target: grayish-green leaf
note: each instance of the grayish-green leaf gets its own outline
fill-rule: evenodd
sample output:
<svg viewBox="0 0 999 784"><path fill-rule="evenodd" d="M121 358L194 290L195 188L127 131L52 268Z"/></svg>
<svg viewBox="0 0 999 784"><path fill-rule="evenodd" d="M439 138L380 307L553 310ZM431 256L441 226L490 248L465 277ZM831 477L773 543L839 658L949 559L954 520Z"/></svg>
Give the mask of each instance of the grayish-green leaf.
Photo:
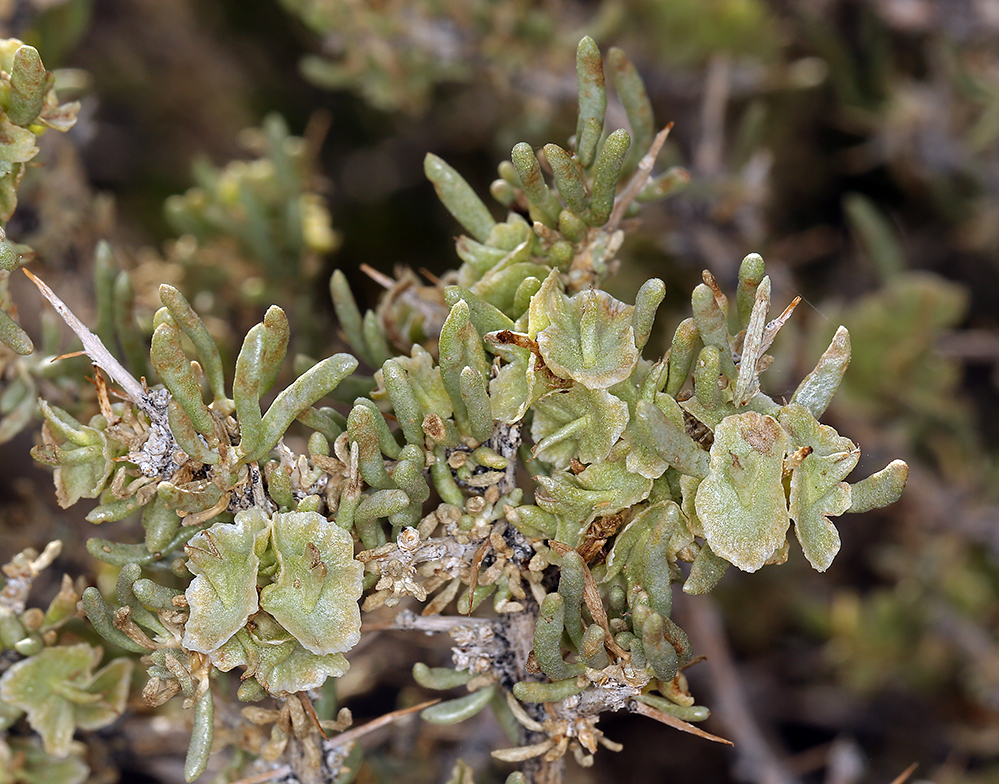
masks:
<svg viewBox="0 0 999 784"><path fill-rule="evenodd" d="M567 468L574 457L584 464L594 463L604 459L623 432L629 420L628 404L603 389L589 389L583 386L575 386L568 390L557 390L547 394L534 403L534 417L532 427L532 436L535 442L534 455L560 468Z"/></svg>
<svg viewBox="0 0 999 784"><path fill-rule="evenodd" d="M824 413L841 382L851 359L851 347L849 331L843 326L839 326L829 346L820 358L816 366L801 382L792 397L792 402L802 404L816 419Z"/></svg>
<svg viewBox="0 0 999 784"><path fill-rule="evenodd" d="M844 480L859 461L860 451L852 441L839 435L832 427L819 424L806 408L792 402L782 410L778 419L790 437L789 449L792 466L789 502L789 514L795 525L796 534L807 559L817 571L826 571L841 546L837 529L829 519L845 512L851 506L851 488Z"/></svg>
<svg viewBox="0 0 999 784"><path fill-rule="evenodd" d="M47 752L60 757L68 756L75 728L95 729L108 725L123 712L133 665L129 659L117 659L95 674L93 669L102 657L101 649L83 644L49 647L35 655L11 665L0 679L0 700L26 712L29 724L42 738Z"/></svg>
<svg viewBox="0 0 999 784"><path fill-rule="evenodd" d="M713 551L744 571L757 571L784 543L790 522L782 480L783 461L788 441L785 431L774 418L750 412L726 417L716 428L710 454L709 474L698 486L695 503L697 515L703 527L705 536Z"/></svg>
<svg viewBox="0 0 999 784"><path fill-rule="evenodd" d="M424 161L424 172L433 185L442 203L461 225L467 231L478 241L485 243L495 222L487 208L460 174L438 156L428 153Z"/></svg>
<svg viewBox="0 0 999 784"><path fill-rule="evenodd" d="M356 645L360 637L360 615L358 601L361 594L362 564L353 558L353 541L348 532L319 514L310 512L274 513L272 520L272 540L279 568L273 583L264 587L260 594L260 605L297 639L306 650L319 655L343 652Z"/></svg>
<svg viewBox="0 0 999 784"><path fill-rule="evenodd" d="M556 289L543 289L532 299L532 311L536 301L543 297L546 301L538 302L538 306L547 309L549 324L537 332L537 342L542 357L550 369L564 378L572 378L590 389L605 389L631 376L639 357L632 321L634 308L599 290L585 290L569 298Z"/></svg>
<svg viewBox="0 0 999 784"><path fill-rule="evenodd" d="M270 524L267 518L258 508L237 513L234 523L218 523L193 537L185 548L188 559L187 567L195 576L185 592L191 612L184 631L183 644L187 649L208 653L217 649L245 625L247 618L257 610L258 602L256 581L259 558L255 550L255 537Z"/></svg>
<svg viewBox="0 0 999 784"><path fill-rule="evenodd" d="M894 460L882 470L851 486L851 506L846 511L854 513L861 513L887 506L898 500L906 484L909 472L909 468L905 462L900 460Z"/></svg>
<svg viewBox="0 0 999 784"><path fill-rule="evenodd" d="M598 47L592 38L585 36L578 45L576 58L579 107L576 134L577 155L583 168L588 168L592 163L595 156L596 148L603 126L607 100L602 61Z"/></svg>

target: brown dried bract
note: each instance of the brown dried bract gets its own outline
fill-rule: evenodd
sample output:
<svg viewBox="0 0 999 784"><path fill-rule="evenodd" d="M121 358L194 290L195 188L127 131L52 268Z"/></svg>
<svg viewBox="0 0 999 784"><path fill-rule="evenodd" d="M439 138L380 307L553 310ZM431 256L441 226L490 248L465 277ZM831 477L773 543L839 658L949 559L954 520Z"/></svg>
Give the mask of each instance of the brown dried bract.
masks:
<svg viewBox="0 0 999 784"><path fill-rule="evenodd" d="M605 547L607 541L621 529L627 521L628 517L627 512L619 512L612 515L597 518L591 523L585 535L584 541L576 548L584 563L596 565L604 562L607 556L607 551Z"/></svg>

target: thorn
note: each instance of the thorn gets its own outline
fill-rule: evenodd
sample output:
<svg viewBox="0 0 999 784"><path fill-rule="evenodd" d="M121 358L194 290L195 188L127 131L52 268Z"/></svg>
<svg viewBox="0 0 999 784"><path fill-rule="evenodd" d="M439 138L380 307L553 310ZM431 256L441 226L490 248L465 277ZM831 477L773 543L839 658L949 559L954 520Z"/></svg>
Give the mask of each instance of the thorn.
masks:
<svg viewBox="0 0 999 784"><path fill-rule="evenodd" d="M150 411L151 407L145 396L142 385L124 368L104 345L98 336L91 332L46 283L25 268L21 270L34 284L83 343L85 353L121 387L132 402L141 409Z"/></svg>
<svg viewBox="0 0 999 784"><path fill-rule="evenodd" d="M734 746L732 742L728 740L704 731L689 723L644 703L632 701L628 704L632 711L648 717L679 730L709 740L727 745Z"/></svg>
<svg viewBox="0 0 999 784"><path fill-rule="evenodd" d="M361 263L360 268L361 270L375 281L385 288L390 290L395 286L397 281L389 276L377 270L365 263Z"/></svg>
<svg viewBox="0 0 999 784"><path fill-rule="evenodd" d="M49 361L53 363L60 360L74 358L80 356L86 355L87 351L81 350L80 351L70 352L54 357Z"/></svg>
<svg viewBox="0 0 999 784"><path fill-rule="evenodd" d="M902 784L909 779L912 774L918 767L918 762L914 762L890 783L892 784Z"/></svg>
<svg viewBox="0 0 999 784"><path fill-rule="evenodd" d="M440 286L441 282L440 278L425 268L420 266L419 272L432 283L435 285Z"/></svg>

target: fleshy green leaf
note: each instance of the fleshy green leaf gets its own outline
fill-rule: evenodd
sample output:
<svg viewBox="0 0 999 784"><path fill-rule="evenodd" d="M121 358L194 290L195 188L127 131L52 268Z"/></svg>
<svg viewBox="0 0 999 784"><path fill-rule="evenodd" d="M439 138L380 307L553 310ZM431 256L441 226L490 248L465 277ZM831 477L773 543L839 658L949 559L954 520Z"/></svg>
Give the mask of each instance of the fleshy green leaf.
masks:
<svg viewBox="0 0 999 784"><path fill-rule="evenodd" d="M625 435L630 447L626 460L628 469L651 479L659 478L670 467L674 467L684 475L705 476L708 470L708 454L679 426L656 405L646 400L639 400L636 405L636 414ZM662 396L673 406L677 405L670 397Z"/></svg>
<svg viewBox="0 0 999 784"><path fill-rule="evenodd" d="M36 459L56 465L54 479L58 504L64 508L71 506L81 498L96 498L105 487L114 466L114 459L121 454L99 429L81 424L63 410L40 401L39 405L46 422L42 432L43 444L31 452ZM103 418L95 418L94 424L104 424Z"/></svg>
<svg viewBox="0 0 999 784"><path fill-rule="evenodd" d="M837 330L829 346L820 358L816 366L801 382L792 397L792 402L800 404L810 411L814 417L819 417L824 413L841 382L851 359L851 347L849 331L841 325Z"/></svg>
<svg viewBox="0 0 999 784"><path fill-rule="evenodd" d="M519 421L534 402L550 389L539 379L538 366L539 358L529 349L519 344L530 342L526 335L504 331L486 334L485 340L492 351L507 360L488 384L493 419L509 424Z"/></svg>
<svg viewBox="0 0 999 784"><path fill-rule="evenodd" d="M80 757L84 750L82 744L71 749L70 756L61 758L52 755L44 750L36 737L10 737L0 743L0 782L6 784L81 784L88 779L89 768Z"/></svg>
<svg viewBox="0 0 999 784"><path fill-rule="evenodd" d="M73 126L80 106L78 102L59 105L53 88L54 75L46 71L36 49L16 39L3 39L2 68L9 74L9 98L5 103L8 115L13 122L20 126L43 124L60 131L67 131Z"/></svg>
<svg viewBox="0 0 999 784"><path fill-rule="evenodd" d="M607 101L604 73L599 49L591 37L585 36L579 41L576 58L579 107L576 132L577 154L583 167L589 167L593 160L598 140L602 131Z"/></svg>
<svg viewBox="0 0 999 784"><path fill-rule="evenodd" d="M844 480L859 461L860 451L852 441L839 435L833 428L820 424L805 407L792 402L782 410L779 419L790 437L789 449L793 466L790 485L789 508L790 517L795 523L795 531L807 559L816 570L825 572L840 548L840 537L829 516L839 516L851 506L851 488Z"/></svg>
<svg viewBox="0 0 999 784"><path fill-rule="evenodd" d="M349 533L321 515L313 512L275 513L272 523L272 540L279 567L274 583L263 588L260 597L261 607L268 612L298 640L305 649L315 654L322 655L346 651L356 645L360 637L360 614L358 601L361 594L362 564L353 558L353 541Z"/></svg>
<svg viewBox="0 0 999 784"><path fill-rule="evenodd" d="M535 403L532 436L536 444L534 451L535 456L560 468L566 468L573 457L584 463L594 463L605 459L629 422L628 404L603 389L592 390L582 386L574 386L571 390L550 392Z"/></svg>
<svg viewBox="0 0 999 784"><path fill-rule="evenodd" d="M0 161L7 163L24 163L31 160L38 152L35 134L29 130L11 122L7 115L0 113Z"/></svg>
<svg viewBox="0 0 999 784"><path fill-rule="evenodd" d="M394 359L407 372L411 389L424 415L436 412L442 419L446 419L452 415L451 403L443 383L440 370L435 364L431 355L420 346L414 345L410 357L398 357Z"/></svg>
<svg viewBox="0 0 999 784"><path fill-rule="evenodd" d="M887 506L897 501L905 487L909 473L909 469L906 463L900 460L894 460L882 470L851 486L851 506L847 511L854 513L860 513Z"/></svg>
<svg viewBox="0 0 999 784"><path fill-rule="evenodd" d="M195 576L186 591L190 612L183 639L183 647L207 654L217 649L245 625L247 617L258 610L257 586L256 582L259 558L255 550L255 536L270 523L258 508L237 513L234 523L218 523L193 537L185 547L188 558L188 568Z"/></svg>
<svg viewBox="0 0 999 784"><path fill-rule="evenodd" d="M585 290L568 299L557 289L542 289L532 300L532 317L535 311L535 302L545 294L544 301L538 301L538 307L547 307L550 323L537 333L538 346L542 357L550 369L563 378L570 378L593 390L607 388L629 377L636 366L639 356L633 328L633 316L634 308L599 290Z"/></svg>
<svg viewBox="0 0 999 784"><path fill-rule="evenodd" d="M0 311L0 342L2 342L18 354L24 356L32 353L34 349L33 343L25 331L4 311Z"/></svg>
<svg viewBox="0 0 999 784"><path fill-rule="evenodd" d="M436 155L428 153L424 161L424 172L433 185L442 203L461 225L467 231L477 240L485 243L495 222L488 210L472 189L456 170Z"/></svg>
<svg viewBox="0 0 999 784"><path fill-rule="evenodd" d="M775 418L751 411L726 418L716 427L709 462L709 474L698 486L695 502L696 512L707 540L713 551L744 571L757 571L782 546L790 523L782 481L783 460L788 440L787 435Z"/></svg>
<svg viewBox="0 0 999 784"><path fill-rule="evenodd" d="M34 656L11 665L0 680L0 698L8 704L25 711L30 725L42 737L47 753L64 757L69 753L73 734L76 728L97 729L113 722L124 709L132 668L131 660L117 659L94 675L93 669L102 657L102 650L83 643L77 645L46 648Z"/></svg>
<svg viewBox="0 0 999 784"><path fill-rule="evenodd" d="M534 477L538 484L535 493L538 506L558 517L557 539L572 547L578 546L581 534L586 525L598 516L605 516L630 507L648 497L652 487L652 481L628 471L623 462L612 462L606 461L592 465L577 475L562 471L550 477L542 476Z"/></svg>
<svg viewBox="0 0 999 784"><path fill-rule="evenodd" d="M320 687L328 677L339 677L346 673L349 665L342 653L319 655L309 652L266 612L260 612L251 617L251 626L241 630L219 649L210 654L213 665L224 672L239 666L247 666L254 677L269 693L277 695L294 693Z"/></svg>

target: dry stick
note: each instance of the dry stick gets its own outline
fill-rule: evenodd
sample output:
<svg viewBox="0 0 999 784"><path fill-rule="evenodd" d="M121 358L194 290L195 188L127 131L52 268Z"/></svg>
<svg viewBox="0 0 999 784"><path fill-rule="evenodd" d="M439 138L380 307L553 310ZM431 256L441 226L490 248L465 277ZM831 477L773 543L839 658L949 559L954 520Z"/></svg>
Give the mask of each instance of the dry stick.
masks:
<svg viewBox="0 0 999 784"><path fill-rule="evenodd" d="M427 617L419 616L409 610L402 610L393 620L384 622L370 622L362 624L361 630L363 634L374 631L393 630L410 630L421 631L429 634L438 633L446 633L457 627L477 625L490 625L494 619L459 616L433 616Z"/></svg>
<svg viewBox="0 0 999 784"><path fill-rule="evenodd" d="M298 691L297 695L306 713L324 740L329 739L324 729L312 703L307 694Z"/></svg>
<svg viewBox="0 0 999 784"><path fill-rule="evenodd" d="M326 749L343 746L356 741L367 734L408 715L440 702L439 697L413 706L388 713L363 725L341 733L323 745ZM231 783L234 784L261 784L274 779L283 777L292 772L291 766L285 765L260 774Z"/></svg>
<svg viewBox="0 0 999 784"><path fill-rule="evenodd" d="M479 574L481 563L485 556L490 543L488 538L482 542L482 543L476 551L472 560L469 584L469 601L466 615L470 616L474 608L473 607L474 596L477 588Z"/></svg>
<svg viewBox="0 0 999 784"><path fill-rule="evenodd" d="M408 715L424 709L441 701L439 697L410 707L393 711L358 727L343 732L331 739L328 745L335 747L343 746L359 739L369 733Z"/></svg>
<svg viewBox="0 0 999 784"><path fill-rule="evenodd" d="M758 784L797 784L797 779L789 771L767 740L749 706L725 637L720 614L712 600L704 595L692 601L683 595L681 602L687 616L691 635L707 654L707 663L712 687L718 706L717 712L727 726L743 761L749 769L748 776Z"/></svg>
<svg viewBox="0 0 999 784"><path fill-rule="evenodd" d="M914 762L890 783L893 784L904 784L909 778L918 766L918 762Z"/></svg>
<svg viewBox="0 0 999 784"><path fill-rule="evenodd" d="M144 410L149 408L145 391L142 386L117 360L104 345L97 335L93 334L72 312L66 304L41 280L25 268L22 268L24 273L31 280L82 342L85 351L92 361L102 369L117 383L121 386L127 396L135 405Z"/></svg>
<svg viewBox="0 0 999 784"><path fill-rule="evenodd" d="M271 780L284 777L293 772L289 765L284 765L247 778L241 779L230 784L262 784Z"/></svg>
<svg viewBox="0 0 999 784"><path fill-rule="evenodd" d="M630 705L630 710L641 715L648 717L681 731L709 740L727 745L734 746L733 742L705 731L672 715L659 710L647 704L633 700Z"/></svg>
<svg viewBox="0 0 999 784"><path fill-rule="evenodd" d="M709 179L719 174L722 164L724 141L724 126L726 109L731 89L730 60L726 54L715 54L709 62L701 114L701 139L695 151L695 163L698 174Z"/></svg>
<svg viewBox="0 0 999 784"><path fill-rule="evenodd" d="M365 735L395 721L396 720L440 702L439 697L407 708L394 711L384 715L363 725L344 732L323 744L324 752L334 748L345 746L358 740ZM262 784L273 779L282 778L293 772L291 766L285 765L260 774L231 783L234 784Z"/></svg>
<svg viewBox="0 0 999 784"><path fill-rule="evenodd" d="M761 351L766 351L772 344L778 332L790 317L801 300L801 296L796 296L780 315L766 324L762 338Z"/></svg>
<svg viewBox="0 0 999 784"><path fill-rule="evenodd" d="M645 186L649 179L657 158L674 124L670 123L656 135L648 152L641 160L636 171L618 196L608 221L604 228L604 232L611 233L617 229L627 209Z"/></svg>
<svg viewBox="0 0 999 784"><path fill-rule="evenodd" d="M62 550L62 543L59 539L48 543L40 555L35 551L36 555L31 561L27 561L26 550L11 559L5 566L7 581L0 593L0 611L5 611L14 616L20 615L25 609L29 592L34 581L44 569L49 567Z"/></svg>
<svg viewBox="0 0 999 784"><path fill-rule="evenodd" d="M527 661L533 646L534 627L537 621L536 606L534 612L525 612L506 615L496 619L456 616L419 616L408 610L403 610L390 622L365 623L362 627L362 633L388 629L421 631L427 633L446 633L458 627L503 624L503 635L513 656L513 661L510 665L512 681L533 679L527 670ZM537 758L526 760L521 768L528 784L562 784L565 770L565 758L552 759ZM525 727L520 738L520 746L528 746L539 741L539 734ZM339 744L345 733L333 739L332 743ZM513 683L503 685L508 689Z"/></svg>
<svg viewBox="0 0 999 784"><path fill-rule="evenodd" d="M387 275L365 263L362 263L359 268L375 281L389 291L395 286L397 281L393 278Z"/></svg>

